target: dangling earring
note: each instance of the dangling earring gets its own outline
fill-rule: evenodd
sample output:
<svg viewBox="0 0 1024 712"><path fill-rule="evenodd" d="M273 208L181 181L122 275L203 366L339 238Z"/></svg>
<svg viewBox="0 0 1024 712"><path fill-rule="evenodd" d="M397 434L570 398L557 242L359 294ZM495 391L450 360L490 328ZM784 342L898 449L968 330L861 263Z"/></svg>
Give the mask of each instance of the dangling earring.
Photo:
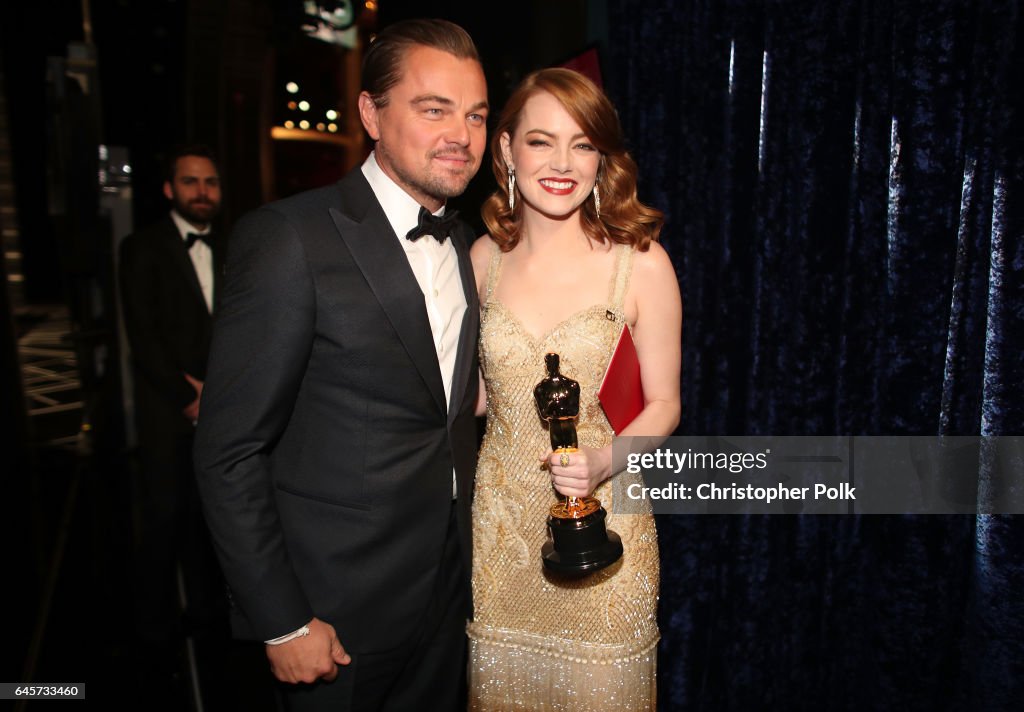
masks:
<svg viewBox="0 0 1024 712"><path fill-rule="evenodd" d="M598 186L596 181L593 188L593 195L595 203L596 216L600 219L600 198Z"/></svg>
<svg viewBox="0 0 1024 712"><path fill-rule="evenodd" d="M513 211L515 202L515 196L514 194L516 181L515 176L515 171L511 166L507 166L508 176L508 204L510 212Z"/></svg>

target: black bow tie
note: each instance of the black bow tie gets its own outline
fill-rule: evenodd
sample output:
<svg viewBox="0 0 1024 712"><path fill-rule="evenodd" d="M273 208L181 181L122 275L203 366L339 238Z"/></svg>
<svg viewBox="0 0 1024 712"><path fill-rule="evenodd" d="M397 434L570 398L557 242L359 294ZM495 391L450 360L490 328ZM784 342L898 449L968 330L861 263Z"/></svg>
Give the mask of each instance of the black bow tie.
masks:
<svg viewBox="0 0 1024 712"><path fill-rule="evenodd" d="M458 211L452 210L439 217L432 214L425 208L421 206L418 217L418 225L407 233L406 239L414 241L425 235L431 235L441 243L446 239L450 237L458 215Z"/></svg>
<svg viewBox="0 0 1024 712"><path fill-rule="evenodd" d="M210 234L187 233L185 239L186 247L189 251L197 241L201 241L210 246Z"/></svg>

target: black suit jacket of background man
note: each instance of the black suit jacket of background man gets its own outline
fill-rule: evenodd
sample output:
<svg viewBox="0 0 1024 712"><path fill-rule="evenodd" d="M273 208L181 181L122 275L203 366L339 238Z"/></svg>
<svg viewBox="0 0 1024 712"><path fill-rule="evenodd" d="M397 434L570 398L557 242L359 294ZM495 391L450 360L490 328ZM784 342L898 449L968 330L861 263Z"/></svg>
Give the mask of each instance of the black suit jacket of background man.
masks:
<svg viewBox="0 0 1024 712"><path fill-rule="evenodd" d="M454 239L466 302L448 408L422 292L390 224L359 168L337 184L268 205L243 218L234 232L202 406L196 448L196 469L207 515L231 590L236 634L263 641L296 630L315 616L333 624L345 649L362 652L388 650L404 642L432 596L451 510L453 466L457 476L459 541L468 573L471 552L469 515L476 456L477 343L479 307L467 248L472 232L460 223Z"/></svg>
<svg viewBox="0 0 1024 712"><path fill-rule="evenodd" d="M134 534L134 586L135 630L145 641L171 646L179 629L176 570L181 565L190 615L195 623L212 624L222 613L223 586L202 518L193 473L191 455L194 427L182 410L197 398L195 388L185 380L185 372L203 381L212 336L212 319L185 243L170 215L157 223L126 238L121 245L120 275L122 312L132 354L135 402L141 470L133 482L133 501L138 525ZM212 232L213 283L216 296L224 248ZM163 650L170 657L173 647Z"/></svg>
<svg viewBox="0 0 1024 712"><path fill-rule="evenodd" d="M184 372L204 381L212 331L212 320L186 246L174 222L169 215L157 223L126 238L121 245L120 273L122 309L126 331L131 348L135 382L135 402L140 431L140 440L145 447L165 448L181 434L190 434L193 428L181 411L196 398L196 391L184 378ZM213 273L215 298L224 251L213 232Z"/></svg>

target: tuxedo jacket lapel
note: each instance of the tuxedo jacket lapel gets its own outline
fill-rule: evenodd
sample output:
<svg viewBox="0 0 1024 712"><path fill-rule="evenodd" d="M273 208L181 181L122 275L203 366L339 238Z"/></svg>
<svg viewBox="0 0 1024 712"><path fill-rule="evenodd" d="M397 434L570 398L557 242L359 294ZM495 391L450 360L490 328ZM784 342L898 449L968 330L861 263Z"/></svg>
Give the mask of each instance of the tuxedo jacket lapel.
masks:
<svg viewBox="0 0 1024 712"><path fill-rule="evenodd" d="M213 300L214 310L216 310L218 296L221 286L224 269L226 254L226 247L224 238L218 230L213 233L213 244L211 245L213 269Z"/></svg>
<svg viewBox="0 0 1024 712"><path fill-rule="evenodd" d="M175 267L179 271L190 286L190 291L196 299L205 305L205 300L199 280L185 244L173 221L169 216L167 220L168 226L166 233L170 255Z"/></svg>
<svg viewBox="0 0 1024 712"><path fill-rule="evenodd" d="M473 356L475 352L474 346L478 337L479 319L479 304L474 275L468 247L464 236L469 236L470 230L465 227L461 230L457 230L451 237L458 256L460 274L467 305L461 328L452 385L451 400L448 412L449 424L456 417L467 387L476 374L470 372L477 366Z"/></svg>
<svg viewBox="0 0 1024 712"><path fill-rule="evenodd" d="M331 208L330 213L339 233L437 404L440 409L445 409L444 389L422 293L406 257L383 211L361 173L357 170L340 183L342 201L340 208Z"/></svg>

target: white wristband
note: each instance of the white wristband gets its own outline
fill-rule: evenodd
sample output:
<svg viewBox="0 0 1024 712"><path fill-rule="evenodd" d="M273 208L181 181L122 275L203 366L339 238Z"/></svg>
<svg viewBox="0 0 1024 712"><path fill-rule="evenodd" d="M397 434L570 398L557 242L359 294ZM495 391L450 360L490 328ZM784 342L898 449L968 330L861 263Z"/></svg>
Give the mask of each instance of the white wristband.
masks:
<svg viewBox="0 0 1024 712"><path fill-rule="evenodd" d="M266 645L280 645L300 637L304 637L310 635L310 630L308 624L293 632L274 639L265 641Z"/></svg>

